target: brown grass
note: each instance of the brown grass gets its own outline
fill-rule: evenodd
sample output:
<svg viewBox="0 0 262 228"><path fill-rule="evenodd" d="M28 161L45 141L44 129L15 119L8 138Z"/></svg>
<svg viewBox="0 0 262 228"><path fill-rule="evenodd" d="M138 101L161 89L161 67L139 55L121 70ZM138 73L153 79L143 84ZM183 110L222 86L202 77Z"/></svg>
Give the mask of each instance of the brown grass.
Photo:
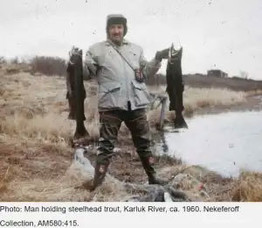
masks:
<svg viewBox="0 0 262 228"><path fill-rule="evenodd" d="M262 202L262 173L250 172L244 171L246 172L242 172L239 178L234 187L234 189L232 195L232 199L235 201L257 202Z"/></svg>
<svg viewBox="0 0 262 228"><path fill-rule="evenodd" d="M246 96L249 96L250 92L249 93L237 91L232 91L228 89L210 88L191 88L186 85L184 93L184 116L192 116L195 111L205 108L218 106L222 105L227 106L234 104L242 103L246 101ZM154 126L159 122L161 106L159 106L158 109L150 110L148 113L149 120L152 126ZM165 91L163 86L158 87L149 87L150 91L161 95L165 95ZM166 121L171 121L174 119L175 115L174 111L168 111L168 105L167 103Z"/></svg>
<svg viewBox="0 0 262 228"><path fill-rule="evenodd" d="M58 77L34 76L15 66L3 66L0 70L0 201L120 201L127 197L126 192L116 183L111 180L92 194L83 187L85 176L76 164L72 163L73 151L70 145L75 128L75 122L67 119L68 111L68 105L65 98L66 90L64 78ZM126 181L145 181L145 176L133 147L130 134L126 127L122 124L119 135L119 145L123 151L115 156L111 174L119 175L119 179ZM185 112L189 113L206 106L214 106L222 103L229 104L244 101L246 93L221 90L192 89L186 86L185 93ZM96 140L99 138L99 117L97 107L97 86L95 81L85 82L88 97L85 101L85 111L87 119L85 124L92 138ZM239 192L240 200L253 201L262 199L259 193L254 191L250 187L260 180L256 175L252 179L242 175L239 182L236 186L234 196ZM148 116L152 127L159 119L160 109L149 111ZM164 168L162 174L168 171L175 173L181 172L182 166L177 163L172 169ZM164 87L155 88L150 90L162 94L166 91ZM167 112L167 120L174 117L174 112ZM164 161L166 165L171 161ZM162 164L164 158L160 158ZM130 169L125 172L125 168Z"/></svg>

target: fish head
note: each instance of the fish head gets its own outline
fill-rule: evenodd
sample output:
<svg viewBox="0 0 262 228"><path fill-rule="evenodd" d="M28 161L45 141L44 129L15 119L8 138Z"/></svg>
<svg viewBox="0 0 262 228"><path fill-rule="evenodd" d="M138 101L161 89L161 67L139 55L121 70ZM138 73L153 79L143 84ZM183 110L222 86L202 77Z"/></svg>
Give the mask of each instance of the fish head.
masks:
<svg viewBox="0 0 262 228"><path fill-rule="evenodd" d="M77 63L77 62L81 61L82 57L82 50L78 48L73 46L69 53L69 61L73 64Z"/></svg>
<svg viewBox="0 0 262 228"><path fill-rule="evenodd" d="M168 61L171 65L172 64L176 61L181 61L182 57L183 48L181 46L181 48L177 50L175 49L173 44L172 44L169 50L169 56Z"/></svg>

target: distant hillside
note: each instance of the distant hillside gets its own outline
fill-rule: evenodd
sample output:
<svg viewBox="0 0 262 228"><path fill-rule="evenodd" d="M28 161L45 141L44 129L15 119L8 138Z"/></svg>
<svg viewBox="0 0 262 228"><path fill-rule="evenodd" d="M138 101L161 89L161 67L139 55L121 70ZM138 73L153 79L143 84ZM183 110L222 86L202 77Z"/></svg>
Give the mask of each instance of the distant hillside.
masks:
<svg viewBox="0 0 262 228"><path fill-rule="evenodd" d="M28 62L24 62L18 63L16 59L12 60L10 64L5 64L8 62L2 57L0 57L0 68L6 68L7 73L30 72L35 75L41 74L46 75L53 76L57 75L64 76L66 75L66 70L67 64L65 60L57 57L43 56L36 56ZM244 79L235 77L233 78L223 78L212 76L208 76L201 74L193 74L189 75L182 75L186 86L200 88L227 88L231 90L240 91L247 91L262 90L262 81L258 81L249 79ZM157 74L147 79L146 82L147 85L166 85L166 79L165 75L161 74Z"/></svg>
<svg viewBox="0 0 262 228"><path fill-rule="evenodd" d="M240 91L247 91L262 90L262 81L258 81L249 79L244 79L235 77L233 78L224 78L207 76L205 75L195 74L193 75L183 75L183 79L186 86L200 88L227 88L231 90ZM166 80L165 75L159 74L158 74L148 79L146 83L149 85L164 85L166 84Z"/></svg>
<svg viewBox="0 0 262 228"><path fill-rule="evenodd" d="M249 79L233 78L228 78L210 77L202 75L184 75L184 79L185 85L187 85L191 87L206 88L212 88L210 87L217 88L226 88L237 91L245 91L262 90L262 81L257 81Z"/></svg>

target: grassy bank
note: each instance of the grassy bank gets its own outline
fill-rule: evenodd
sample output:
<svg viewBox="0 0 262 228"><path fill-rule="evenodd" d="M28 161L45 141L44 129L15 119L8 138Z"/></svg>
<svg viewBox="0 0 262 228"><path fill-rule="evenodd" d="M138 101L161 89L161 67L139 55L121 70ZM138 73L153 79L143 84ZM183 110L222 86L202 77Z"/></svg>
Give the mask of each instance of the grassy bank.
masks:
<svg viewBox="0 0 262 228"><path fill-rule="evenodd" d="M34 76L24 70L10 71L6 65L0 69L0 191L0 201L45 201L56 200L66 201L101 200L105 201L112 200L119 201L125 195L121 195L121 189L112 184L108 184L94 195L80 187L83 181L77 172L73 170L71 163L74 152L70 145L75 128L75 123L67 119L68 111L68 105L65 98L66 90L64 78L58 77ZM159 161L158 168L162 175L178 173L188 174L199 183L204 183L208 196L197 199L204 201L258 201L262 201L261 186L262 174L252 173L243 173L238 180L224 179L201 169L201 176L196 170L173 161L161 159ZM228 105L245 102L246 97L253 92L233 91L227 89L193 88L186 86L185 91L185 115L192 115L198 110L221 105ZM120 132L118 145L123 151L115 156L111 169L111 174L123 181L138 183L142 183L146 180L139 161L132 145L130 134L123 124ZM85 82L88 97L85 102L85 107L87 119L85 123L92 138L98 139L99 127L99 117L97 113L97 86L95 81ZM198 193L198 189L192 180L188 180L179 187L189 194ZM153 130L158 120L160 109L149 111L148 116ZM161 94L165 93L164 87L150 88L150 90ZM167 111L166 120L171 121L173 117L173 113Z"/></svg>

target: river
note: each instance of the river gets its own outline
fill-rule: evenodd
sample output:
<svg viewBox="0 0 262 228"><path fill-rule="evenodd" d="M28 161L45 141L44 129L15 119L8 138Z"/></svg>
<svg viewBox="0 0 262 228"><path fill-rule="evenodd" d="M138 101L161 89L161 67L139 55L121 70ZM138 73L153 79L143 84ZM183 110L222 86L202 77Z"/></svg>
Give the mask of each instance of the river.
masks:
<svg viewBox="0 0 262 228"><path fill-rule="evenodd" d="M234 112L210 115L197 116L186 120L188 124L189 128L184 130L174 131L171 126L166 126L162 137L157 139L154 147L156 151L161 154L165 154L180 159L185 163L191 165L199 165L208 169L216 172L226 177L237 177L241 170L257 171L262 172L262 111L249 111L247 112Z"/></svg>

